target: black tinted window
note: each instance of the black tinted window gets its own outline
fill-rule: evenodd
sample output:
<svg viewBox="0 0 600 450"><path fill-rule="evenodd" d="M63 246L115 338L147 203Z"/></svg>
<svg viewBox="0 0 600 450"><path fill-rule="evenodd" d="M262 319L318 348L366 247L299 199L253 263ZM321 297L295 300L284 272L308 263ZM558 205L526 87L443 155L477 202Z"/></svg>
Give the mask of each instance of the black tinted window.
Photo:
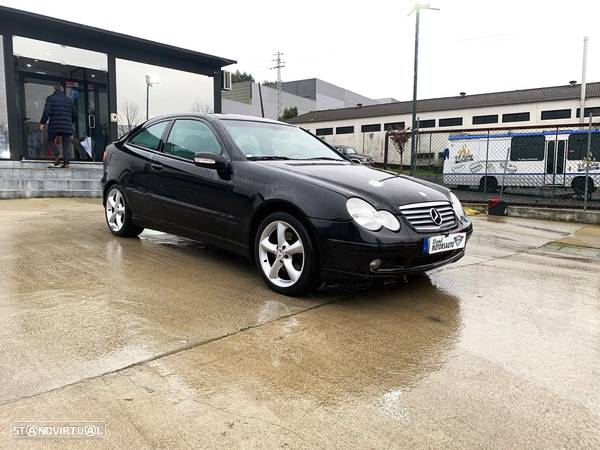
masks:
<svg viewBox="0 0 600 450"><path fill-rule="evenodd" d="M354 133L354 126L344 126L342 127L337 127L336 130L336 134L350 134Z"/></svg>
<svg viewBox="0 0 600 450"><path fill-rule="evenodd" d="M487 115L473 116L472 120L472 124L477 125L482 124L486 124L497 123L498 121L498 116L497 114L495 115Z"/></svg>
<svg viewBox="0 0 600 450"><path fill-rule="evenodd" d="M505 122L510 122L529 121L530 119L530 113L528 112L524 112L522 113L511 113L503 114L502 117L502 121Z"/></svg>
<svg viewBox="0 0 600 450"><path fill-rule="evenodd" d="M548 120L561 119L570 118L571 116L571 109L562 109L558 110L546 110L541 112L541 119L544 120Z"/></svg>
<svg viewBox="0 0 600 450"><path fill-rule="evenodd" d="M518 136L512 138L510 154L510 161L540 161L544 159L545 141L545 136L541 135L537 136Z"/></svg>
<svg viewBox="0 0 600 450"><path fill-rule="evenodd" d="M130 141L130 143L144 147L149 149L156 150L159 148L161 138L163 133L169 122L165 121L150 126L144 129L135 135Z"/></svg>
<svg viewBox="0 0 600 450"><path fill-rule="evenodd" d="M586 158L588 141L588 133L584 134L571 134L568 141L568 160L582 160ZM600 161L600 134L592 133L591 146L590 150L592 157L595 161Z"/></svg>
<svg viewBox="0 0 600 450"><path fill-rule="evenodd" d="M384 130L388 131L391 130L400 130L405 128L405 122L393 122L391 123L385 123L384 126Z"/></svg>
<svg viewBox="0 0 600 450"><path fill-rule="evenodd" d="M362 125L361 128L361 132L377 132L381 131L381 124L369 124L367 125Z"/></svg>
<svg viewBox="0 0 600 450"><path fill-rule="evenodd" d="M176 120L170 132L166 142L164 152L179 157L192 160L197 153L210 153L221 154L221 148L219 143L212 131L205 123L194 120Z"/></svg>
<svg viewBox="0 0 600 450"><path fill-rule="evenodd" d="M418 123L418 127L421 128L430 128L435 127L435 119L429 119L425 120L420 120Z"/></svg>
<svg viewBox="0 0 600 450"><path fill-rule="evenodd" d="M460 116L456 118L445 118L439 119L439 125L440 127L453 126L460 126L463 124L463 120Z"/></svg>
<svg viewBox="0 0 600 450"><path fill-rule="evenodd" d="M316 129L316 135L318 136L329 135L333 135L333 128L318 128L320 129Z"/></svg>

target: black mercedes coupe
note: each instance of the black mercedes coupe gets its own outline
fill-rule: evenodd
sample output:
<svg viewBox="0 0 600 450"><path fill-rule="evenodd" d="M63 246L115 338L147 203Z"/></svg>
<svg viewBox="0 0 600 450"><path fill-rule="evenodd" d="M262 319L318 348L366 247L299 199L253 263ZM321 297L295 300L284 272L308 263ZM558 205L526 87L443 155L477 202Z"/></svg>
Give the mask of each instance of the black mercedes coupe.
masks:
<svg viewBox="0 0 600 450"><path fill-rule="evenodd" d="M391 279L424 272L458 260L463 256L472 226L456 196L447 188L421 180L352 163L348 158L315 136L297 127L280 122L237 115L181 114L155 118L141 125L107 147L104 157L103 189L106 222L112 234L123 237L136 236L148 228L196 239L254 260L266 283L275 291L289 295L300 295L317 286L321 281L346 280L350 277L368 279Z"/></svg>

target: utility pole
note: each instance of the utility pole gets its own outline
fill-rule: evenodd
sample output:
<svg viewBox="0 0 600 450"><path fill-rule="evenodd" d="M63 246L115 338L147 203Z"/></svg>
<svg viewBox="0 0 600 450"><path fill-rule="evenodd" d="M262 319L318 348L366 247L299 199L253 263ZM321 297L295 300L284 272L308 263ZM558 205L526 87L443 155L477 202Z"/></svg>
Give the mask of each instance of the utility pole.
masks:
<svg viewBox="0 0 600 450"><path fill-rule="evenodd" d="M417 92L418 70L418 55L419 33L420 11L421 9L430 10L439 10L439 8L434 8L430 7L429 3L425 4L417 3L414 8L409 14L416 12L415 44L414 55L413 94L412 105L412 116L411 139L411 168L410 172L411 176L415 176L416 170L416 157L417 149L416 145L417 125L417 119L416 115L417 109Z"/></svg>
<svg viewBox="0 0 600 450"><path fill-rule="evenodd" d="M282 116L282 90L281 69L286 66L283 60L283 53L279 51L275 53L273 61L276 65L269 69L277 69L277 120Z"/></svg>
<svg viewBox="0 0 600 450"><path fill-rule="evenodd" d="M580 114L579 116L581 124L584 124L584 118L586 90L586 73L587 63L588 41L588 36L584 36L583 54L582 69L582 77L580 99Z"/></svg>
<svg viewBox="0 0 600 450"><path fill-rule="evenodd" d="M149 103L150 87L152 87L158 84L158 80L154 77L150 75L145 75L146 85L146 122L149 118Z"/></svg>

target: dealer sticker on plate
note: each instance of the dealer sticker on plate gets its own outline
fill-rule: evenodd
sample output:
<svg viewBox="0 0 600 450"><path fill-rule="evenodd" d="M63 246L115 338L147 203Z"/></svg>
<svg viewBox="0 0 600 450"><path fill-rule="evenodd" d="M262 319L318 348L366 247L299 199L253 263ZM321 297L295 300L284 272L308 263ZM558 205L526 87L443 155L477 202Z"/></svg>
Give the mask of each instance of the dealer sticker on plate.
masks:
<svg viewBox="0 0 600 450"><path fill-rule="evenodd" d="M432 254L436 253L464 248L466 243L466 233L454 233L454 234L435 236L424 239L423 248L424 253Z"/></svg>

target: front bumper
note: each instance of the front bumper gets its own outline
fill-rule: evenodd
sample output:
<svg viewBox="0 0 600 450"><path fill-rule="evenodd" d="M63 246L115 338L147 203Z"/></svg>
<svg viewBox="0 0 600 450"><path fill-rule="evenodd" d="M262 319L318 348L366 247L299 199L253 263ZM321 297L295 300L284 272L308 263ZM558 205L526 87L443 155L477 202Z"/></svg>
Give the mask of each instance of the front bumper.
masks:
<svg viewBox="0 0 600 450"><path fill-rule="evenodd" d="M361 228L353 222L333 223L328 224L323 221L312 222L316 226L320 244L321 272L322 278L328 280L351 277L369 279L382 279L397 278L404 275L425 272L459 260L464 256L466 248L429 255L423 252L423 240L428 237L451 233L466 233L468 241L472 233L472 225L468 219L453 229L435 233L418 233L403 222L400 232L384 230L377 232L370 232ZM381 266L375 269L369 264L376 259L381 259Z"/></svg>

